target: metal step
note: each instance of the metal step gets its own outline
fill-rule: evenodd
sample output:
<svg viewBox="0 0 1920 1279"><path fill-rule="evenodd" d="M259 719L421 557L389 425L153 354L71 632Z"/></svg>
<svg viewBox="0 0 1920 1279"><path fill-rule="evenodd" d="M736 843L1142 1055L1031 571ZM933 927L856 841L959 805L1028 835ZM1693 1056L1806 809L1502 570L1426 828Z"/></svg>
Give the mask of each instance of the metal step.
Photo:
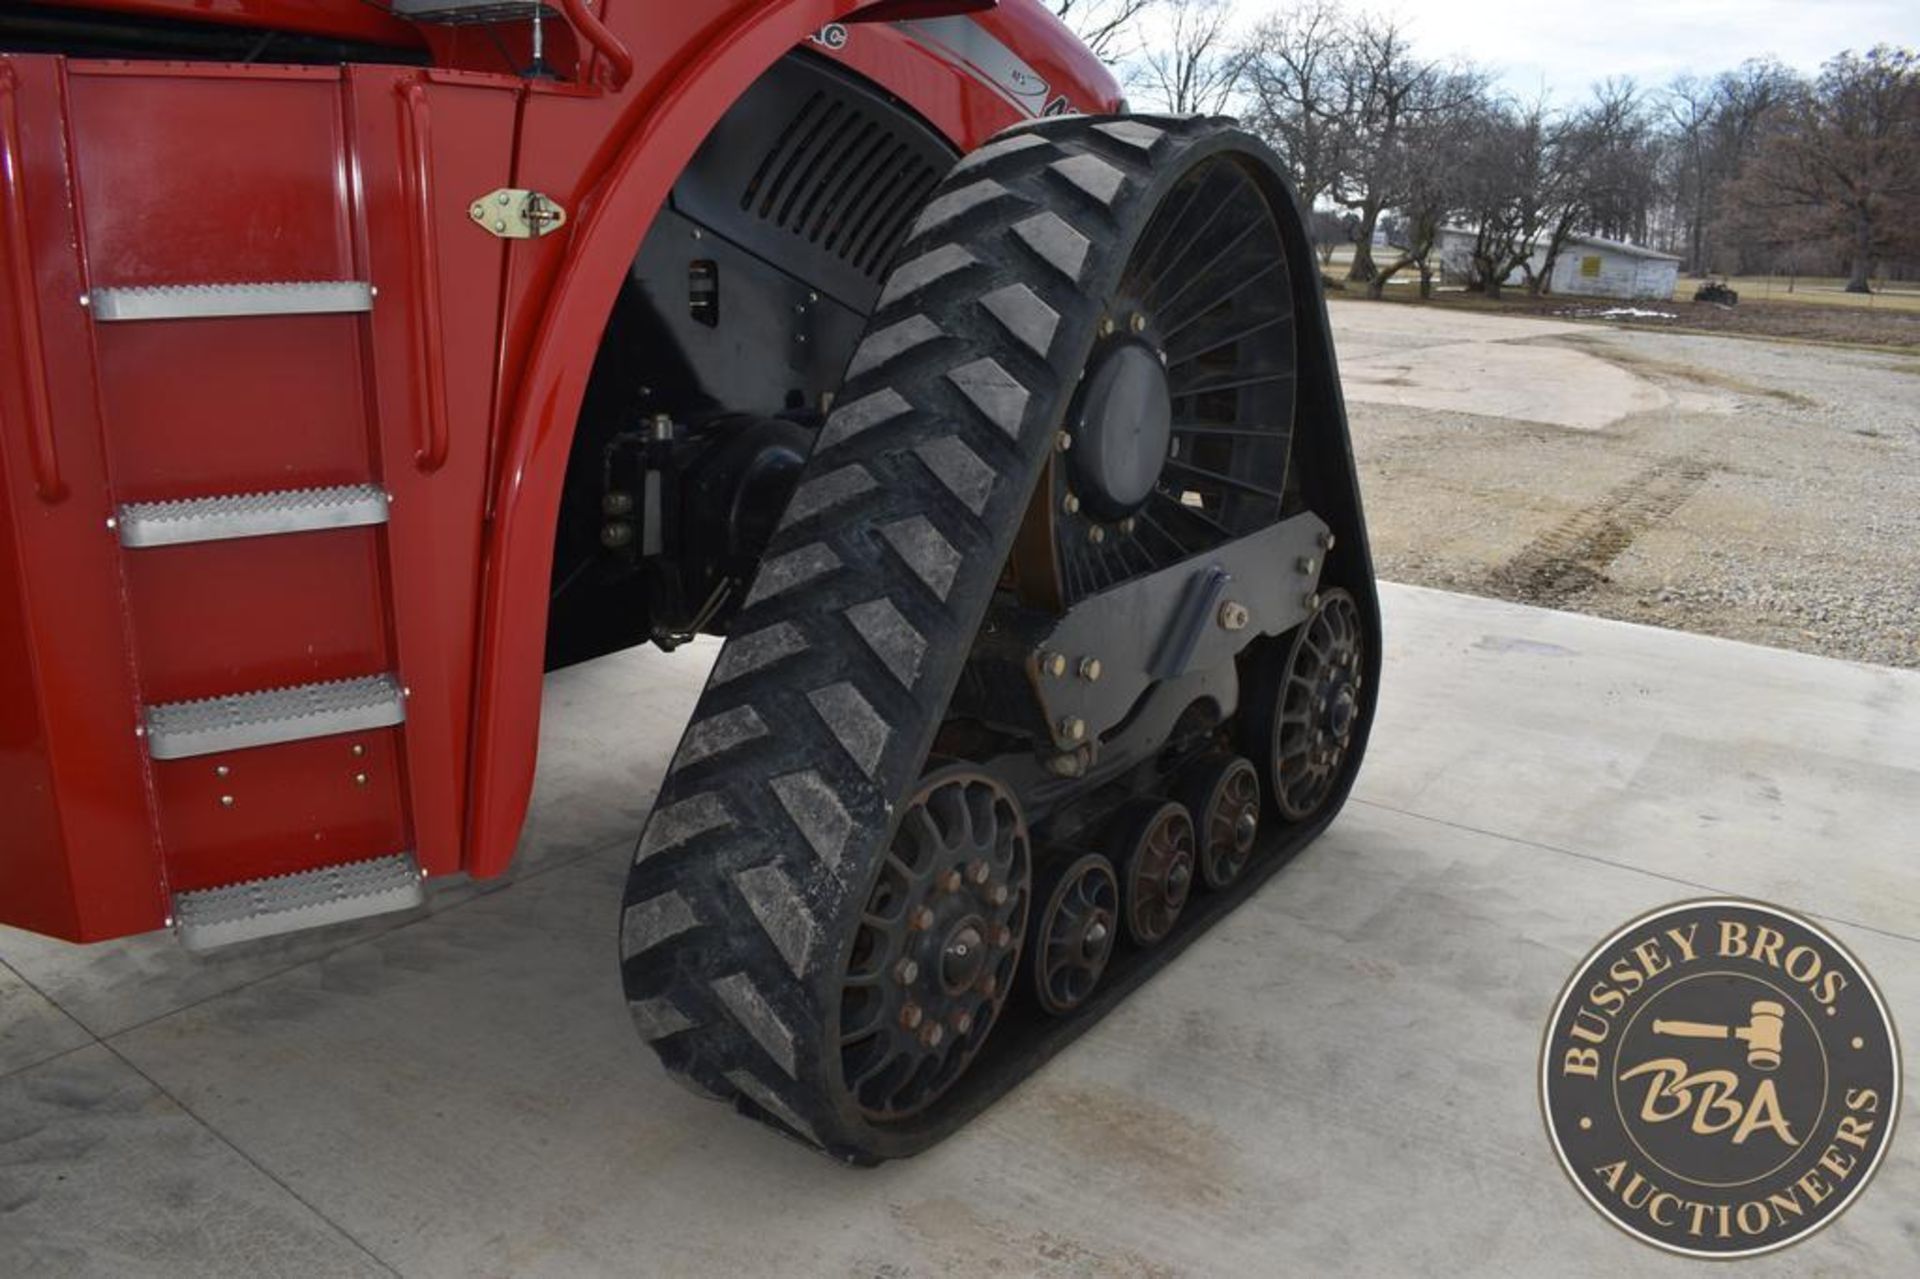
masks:
<svg viewBox="0 0 1920 1279"><path fill-rule="evenodd" d="M146 712L146 738L150 757L157 760L171 760L388 727L404 722L404 690L391 674L378 675L149 707Z"/></svg>
<svg viewBox="0 0 1920 1279"><path fill-rule="evenodd" d="M383 489L372 485L354 485L121 505L118 512L117 531L122 546L140 548L383 524L388 519L388 498Z"/></svg>
<svg viewBox="0 0 1920 1279"><path fill-rule="evenodd" d="M239 942L420 906L426 900L416 856L406 851L366 860L203 890L183 892L173 896L173 925L185 949L198 952Z"/></svg>
<svg viewBox="0 0 1920 1279"><path fill-rule="evenodd" d="M367 312L371 309L374 293L370 283L355 281L311 281L116 287L95 288L85 301L98 322L152 321L172 319Z"/></svg>
<svg viewBox="0 0 1920 1279"><path fill-rule="evenodd" d="M485 23L523 22L529 20L538 0L392 0L392 11L395 16L416 22L458 25ZM557 17L551 5L539 3L545 17Z"/></svg>

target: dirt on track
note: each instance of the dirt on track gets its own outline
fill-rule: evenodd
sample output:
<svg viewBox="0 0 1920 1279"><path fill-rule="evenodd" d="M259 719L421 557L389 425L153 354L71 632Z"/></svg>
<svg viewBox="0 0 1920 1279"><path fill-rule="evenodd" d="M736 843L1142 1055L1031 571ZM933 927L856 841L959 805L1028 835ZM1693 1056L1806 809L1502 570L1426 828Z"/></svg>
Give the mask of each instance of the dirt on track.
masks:
<svg viewBox="0 0 1920 1279"><path fill-rule="evenodd" d="M1464 315L1452 309L1335 302L1332 308L1374 549L1381 577L1886 665L1920 667L1920 358L1885 352ZM1534 393L1515 378L1551 378Z"/></svg>

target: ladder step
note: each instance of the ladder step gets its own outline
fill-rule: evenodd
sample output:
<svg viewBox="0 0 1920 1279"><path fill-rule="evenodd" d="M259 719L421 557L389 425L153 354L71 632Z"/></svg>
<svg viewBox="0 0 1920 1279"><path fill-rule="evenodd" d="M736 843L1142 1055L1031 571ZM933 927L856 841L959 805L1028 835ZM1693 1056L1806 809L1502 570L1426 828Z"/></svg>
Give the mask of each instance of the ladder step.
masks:
<svg viewBox="0 0 1920 1279"><path fill-rule="evenodd" d="M116 287L95 288L87 299L97 322L118 322L196 318L365 312L371 310L374 290L366 281L311 281Z"/></svg>
<svg viewBox="0 0 1920 1279"><path fill-rule="evenodd" d="M239 942L415 907L424 903L425 897L417 859L408 852L175 895L173 901L174 924L180 941L189 951L202 951Z"/></svg>
<svg viewBox="0 0 1920 1279"><path fill-rule="evenodd" d="M155 760L171 760L388 727L405 721L404 694L397 680L390 674L378 675L149 707L146 713L148 754Z"/></svg>
<svg viewBox="0 0 1920 1279"><path fill-rule="evenodd" d="M123 547L140 548L384 524L388 517L388 496L375 485L355 485L120 505L116 528Z"/></svg>

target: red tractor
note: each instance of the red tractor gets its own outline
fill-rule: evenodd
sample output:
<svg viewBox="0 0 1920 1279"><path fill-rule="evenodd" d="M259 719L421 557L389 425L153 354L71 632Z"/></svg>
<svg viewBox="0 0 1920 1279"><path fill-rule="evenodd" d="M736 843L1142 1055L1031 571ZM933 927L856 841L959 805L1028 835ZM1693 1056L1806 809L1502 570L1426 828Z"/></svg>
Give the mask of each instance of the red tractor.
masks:
<svg viewBox="0 0 1920 1279"><path fill-rule="evenodd" d="M624 898L619 959L637 1027L675 1076L844 1160L873 1161L925 1148L1062 1047L1235 905L1332 819L1363 754L1378 680L1378 610L1328 327L1302 215L1269 151L1222 119L1128 116L1111 75L1035 0L44 0L0 12L0 922L85 942L169 926L196 949L418 904L426 877L499 875L511 860L531 790L542 671L641 643L727 637L642 834Z"/></svg>

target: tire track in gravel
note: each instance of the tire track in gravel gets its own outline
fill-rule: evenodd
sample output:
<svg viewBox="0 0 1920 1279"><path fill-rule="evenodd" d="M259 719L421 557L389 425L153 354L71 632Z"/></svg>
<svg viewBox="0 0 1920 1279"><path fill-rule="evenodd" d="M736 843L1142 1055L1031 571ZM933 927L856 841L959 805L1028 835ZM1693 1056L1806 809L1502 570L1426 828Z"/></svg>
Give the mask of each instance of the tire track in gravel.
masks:
<svg viewBox="0 0 1920 1279"><path fill-rule="evenodd" d="M1496 595L1524 602L1556 606L1606 581L1606 569L1642 533L1668 519L1720 469L1718 464L1695 455L1659 459L1616 485L1595 502L1552 525L1488 575L1488 584Z"/></svg>

